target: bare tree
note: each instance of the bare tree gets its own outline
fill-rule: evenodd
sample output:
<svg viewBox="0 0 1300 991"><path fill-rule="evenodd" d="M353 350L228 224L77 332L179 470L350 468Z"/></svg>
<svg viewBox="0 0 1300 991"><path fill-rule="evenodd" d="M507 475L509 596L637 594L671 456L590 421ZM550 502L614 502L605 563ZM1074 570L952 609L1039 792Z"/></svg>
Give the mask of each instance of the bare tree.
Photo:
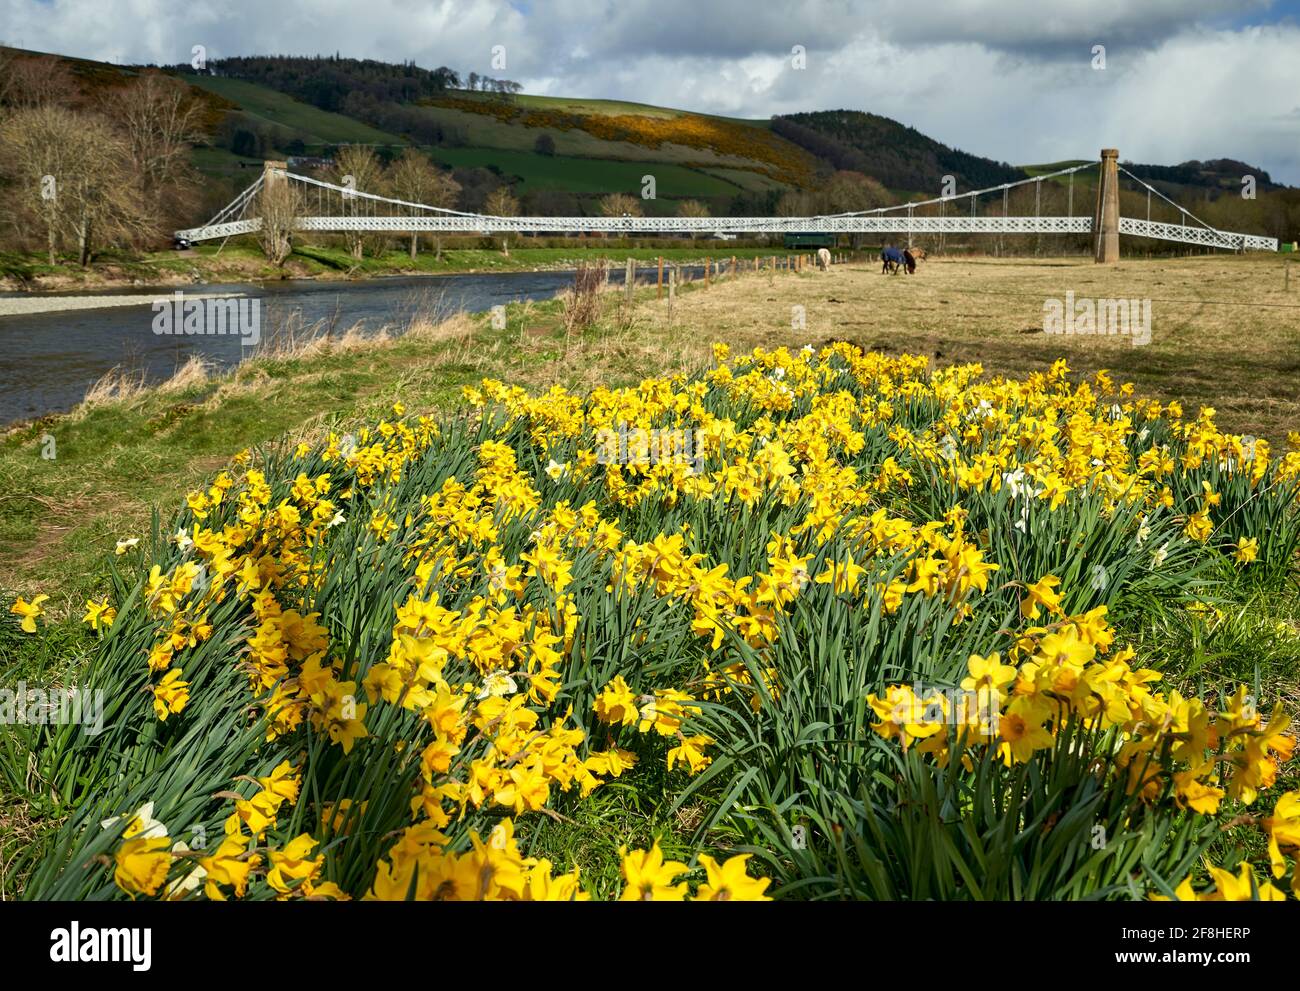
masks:
<svg viewBox="0 0 1300 991"><path fill-rule="evenodd" d="M346 145L336 154L333 169L333 178L336 183L356 191L377 194L381 192L384 178L382 165L372 149L364 145ZM347 231L344 235L352 257L359 261L363 256L366 246L375 243L377 239L361 231ZM351 197L345 200L345 211L349 210L352 216L364 216L369 208L365 199L361 197Z"/></svg>
<svg viewBox="0 0 1300 991"><path fill-rule="evenodd" d="M72 74L61 61L50 57L11 57L11 62L6 73L5 102L16 110L50 106L69 106L77 96L77 86Z"/></svg>
<svg viewBox="0 0 1300 991"><path fill-rule="evenodd" d="M11 193L18 213L23 213L44 228L47 253L52 265L65 236L75 240L78 260L83 267L91 262L98 243L139 244L152 230L126 142L103 118L47 104L18 110L0 123L0 172L12 185Z"/></svg>
<svg viewBox="0 0 1300 991"><path fill-rule="evenodd" d="M389 183L397 197L407 201L446 209L453 206L461 188L451 175L435 168L425 154L413 148L408 148L392 166L389 177ZM414 261L418 253L419 232L412 232L410 242L410 257ZM441 237L435 237L437 258L441 258Z"/></svg>
<svg viewBox="0 0 1300 991"><path fill-rule="evenodd" d="M603 216L610 217L621 217L625 216L638 217L644 216L640 203L635 197L622 193L612 193L600 199L600 211Z"/></svg>
<svg viewBox="0 0 1300 991"><path fill-rule="evenodd" d="M810 194L804 191L793 191L782 195L777 204L776 211L777 215L783 217L808 216L816 212L812 207Z"/></svg>
<svg viewBox="0 0 1300 991"><path fill-rule="evenodd" d="M506 186L500 186L487 197L484 208L485 213L493 216L506 217L513 217L518 215L519 209L519 202ZM502 235L502 253L508 256L508 235Z"/></svg>
<svg viewBox="0 0 1300 991"><path fill-rule="evenodd" d="M707 205L697 200L690 199L680 202L677 211L677 216L684 218L705 218L711 215ZM697 232L691 231L692 241L696 236Z"/></svg>
<svg viewBox="0 0 1300 991"><path fill-rule="evenodd" d="M156 73L149 73L127 88L115 102L115 116L129 142L131 153L141 171L144 189L151 194L167 186L190 181L189 155L191 146L204 140L206 136L202 123L202 105L192 97L183 83Z"/></svg>
<svg viewBox="0 0 1300 991"><path fill-rule="evenodd" d="M292 237L296 221L301 209L301 198L293 184L282 176L268 175L258 196L257 211L262 221L260 241L267 259L277 266L282 266L292 252Z"/></svg>

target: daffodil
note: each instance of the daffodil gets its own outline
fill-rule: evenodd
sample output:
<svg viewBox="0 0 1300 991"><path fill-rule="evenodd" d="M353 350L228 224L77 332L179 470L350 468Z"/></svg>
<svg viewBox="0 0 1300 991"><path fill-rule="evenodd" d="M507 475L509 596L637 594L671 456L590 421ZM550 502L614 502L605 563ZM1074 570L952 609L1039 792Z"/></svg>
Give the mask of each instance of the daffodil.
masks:
<svg viewBox="0 0 1300 991"><path fill-rule="evenodd" d="M649 851L628 851L625 846L619 850L625 883L620 899L624 901L680 901L685 899L688 889L687 883L675 883L679 877L687 872L687 865L677 861L665 861L657 839Z"/></svg>
<svg viewBox="0 0 1300 991"><path fill-rule="evenodd" d="M36 619L45 613L41 604L48 599L49 595L41 594L35 596L29 603L19 596L10 609L10 613L22 617L20 627L23 632L30 634L36 633Z"/></svg>
<svg viewBox="0 0 1300 991"><path fill-rule="evenodd" d="M708 854L700 854L699 859L706 869L707 881L699 887L694 900L701 901L768 901L772 900L763 893L771 882L769 878L749 878L746 867L750 854L738 855L730 858L720 865Z"/></svg>
<svg viewBox="0 0 1300 991"><path fill-rule="evenodd" d="M111 626L116 616L116 609L110 606L107 599L97 603L88 599L86 603L86 613L82 620L97 632L101 625L106 628Z"/></svg>

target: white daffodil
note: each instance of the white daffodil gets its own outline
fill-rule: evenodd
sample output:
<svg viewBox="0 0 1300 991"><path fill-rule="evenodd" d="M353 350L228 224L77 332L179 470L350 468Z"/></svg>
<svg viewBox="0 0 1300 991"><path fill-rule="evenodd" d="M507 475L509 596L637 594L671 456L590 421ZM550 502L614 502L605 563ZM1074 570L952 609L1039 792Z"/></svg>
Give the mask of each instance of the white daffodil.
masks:
<svg viewBox="0 0 1300 991"><path fill-rule="evenodd" d="M154 801L149 801L144 804L131 815L126 831L132 838L139 837L148 839L161 838L167 838L169 834L166 825L159 820L154 818ZM100 826L105 829L111 828L125 817L118 815L102 821Z"/></svg>
<svg viewBox="0 0 1300 991"><path fill-rule="evenodd" d="M201 864L197 864L189 873L182 878L175 879L168 885L167 892L168 896L174 897L188 893L197 889L207 876L208 872ZM171 852L175 854L184 854L193 852L189 846L183 841L177 841L173 846Z"/></svg>
<svg viewBox="0 0 1300 991"><path fill-rule="evenodd" d="M514 694L518 689L517 684L509 672L499 671L490 672L484 679L483 687L476 697L481 700L490 696L502 696Z"/></svg>

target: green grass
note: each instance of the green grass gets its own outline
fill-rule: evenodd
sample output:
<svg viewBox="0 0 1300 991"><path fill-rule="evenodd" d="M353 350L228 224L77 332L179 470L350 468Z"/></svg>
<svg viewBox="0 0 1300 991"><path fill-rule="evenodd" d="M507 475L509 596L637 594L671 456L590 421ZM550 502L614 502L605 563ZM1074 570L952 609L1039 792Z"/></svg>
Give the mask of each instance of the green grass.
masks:
<svg viewBox="0 0 1300 991"><path fill-rule="evenodd" d="M395 275L444 275L464 273L524 271L571 268L581 262L605 258L619 267L628 256L649 264L659 257L678 263L696 262L705 259L768 257L777 249L766 247L743 247L735 243L703 238L674 247L639 246L624 239L593 239L584 245L531 247L534 239L511 238L508 255L501 252L498 239L446 238L440 260L427 236L416 259L411 261L403 238L394 235L389 247L356 261L342 246L301 244L282 269L267 262L259 248L249 239L204 243L187 252L166 251L139 253L110 250L86 270L66 256L50 267L43 254L0 252L0 280L43 288L96 288L134 284L211 283L224 283L291 278L356 278Z"/></svg>
<svg viewBox="0 0 1300 991"><path fill-rule="evenodd" d="M484 167L495 166L508 176L520 178L514 186L516 193L545 188L561 189L576 193L602 194L620 192L640 198L643 176L654 175L658 196L669 198L729 196L738 192L739 184L722 177L662 161L625 162L562 155L546 156L530 151L478 148L433 148L428 150L435 161L447 167Z"/></svg>
<svg viewBox="0 0 1300 991"><path fill-rule="evenodd" d="M1136 649L1146 665L1162 672L1165 689L1218 701L1245 683L1255 697L1269 702L1263 707L1266 716L1274 699L1292 714L1300 710L1300 576L1294 574L1283 589L1260 584L1248 574L1227 572L1213 606L1149 611L1125 626L1126 640ZM1209 858L1214 864L1234 864L1242 859L1267 860L1266 837L1251 821L1241 821L1228 826L1210 847ZM1254 809L1230 802L1230 813L1245 816L1271 808L1276 796L1300 786L1300 768L1293 762L1283 765L1268 796Z"/></svg>
<svg viewBox="0 0 1300 991"><path fill-rule="evenodd" d="M530 109L553 110L577 114L598 115L631 115L670 118L692 115L706 117L763 128L770 127L770 121L763 119L752 119L709 114L696 114L692 111L627 101L519 94L513 99L516 104Z"/></svg>
<svg viewBox="0 0 1300 991"><path fill-rule="evenodd" d="M401 137L372 127L354 118L320 109L259 84L223 77L192 75L184 77L187 82L232 101L246 113L269 124L296 132L308 143L346 143L405 144Z"/></svg>

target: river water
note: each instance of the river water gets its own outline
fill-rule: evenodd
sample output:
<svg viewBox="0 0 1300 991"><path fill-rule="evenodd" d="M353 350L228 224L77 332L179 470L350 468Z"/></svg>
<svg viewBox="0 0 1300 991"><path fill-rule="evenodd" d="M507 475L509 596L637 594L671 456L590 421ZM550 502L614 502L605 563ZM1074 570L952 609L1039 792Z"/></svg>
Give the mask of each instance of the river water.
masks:
<svg viewBox="0 0 1300 991"><path fill-rule="evenodd" d="M148 383L165 381L195 353L219 367L230 367L257 352L238 336L155 334L155 310L150 302L101 308L0 316L0 424L68 410L80 403L88 387L116 366L143 375ZM484 312L499 304L550 298L574 280L572 270L387 278L343 283L288 280L273 283L207 284L185 287L186 294L236 293L259 299L263 344L292 333L296 339L324 332L340 334L357 323L370 334L386 326L398 333L415 314L448 315L457 310ZM171 300L176 287L149 289L133 287L95 292L74 292L39 296L149 296ZM611 271L611 282L622 283L623 271ZM655 278L643 268L637 281ZM28 299L36 294L0 294Z"/></svg>

